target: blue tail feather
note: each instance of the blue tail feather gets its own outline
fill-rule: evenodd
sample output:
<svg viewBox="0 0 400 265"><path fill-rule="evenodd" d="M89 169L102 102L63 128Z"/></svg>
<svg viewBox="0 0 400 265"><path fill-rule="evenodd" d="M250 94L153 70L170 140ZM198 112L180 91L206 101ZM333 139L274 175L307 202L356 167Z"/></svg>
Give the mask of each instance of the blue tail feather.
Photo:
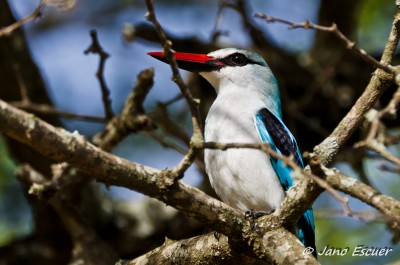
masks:
<svg viewBox="0 0 400 265"><path fill-rule="evenodd" d="M317 252L315 242L315 229L313 213L312 209L308 209L299 220L297 224L299 240L303 243L303 245L307 247L311 247L313 250L312 254L317 258Z"/></svg>
<svg viewBox="0 0 400 265"><path fill-rule="evenodd" d="M296 141L291 133L279 118L274 115L267 109L261 109L255 117L256 126L261 138L265 142L269 142L272 149L279 153L287 156L292 155L299 166L304 167L302 159ZM298 232L298 236L304 246L313 248L313 254L317 259L317 252L315 244L315 227L313 213L311 208L305 212L296 225ZM284 165L284 163L280 160L270 157L271 163L284 191L287 191L293 185L293 181L290 175L292 169Z"/></svg>

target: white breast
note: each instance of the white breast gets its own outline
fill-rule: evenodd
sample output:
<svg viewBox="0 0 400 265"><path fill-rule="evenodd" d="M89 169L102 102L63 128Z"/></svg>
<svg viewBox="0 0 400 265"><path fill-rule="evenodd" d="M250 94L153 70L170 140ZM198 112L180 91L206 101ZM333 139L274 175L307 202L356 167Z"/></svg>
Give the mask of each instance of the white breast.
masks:
<svg viewBox="0 0 400 265"><path fill-rule="evenodd" d="M267 154L260 150L250 149L241 149L215 150L205 149L205 159L206 169L210 179L211 185L222 200L233 207L246 211L252 209L260 211L268 211L277 208L283 200L285 195L278 178L273 169ZM210 141L224 143L252 143L261 142L254 120L257 111L266 106L260 101L254 101L254 96L247 96L230 94L228 95L219 95L211 108L207 117L205 128L205 141Z"/></svg>

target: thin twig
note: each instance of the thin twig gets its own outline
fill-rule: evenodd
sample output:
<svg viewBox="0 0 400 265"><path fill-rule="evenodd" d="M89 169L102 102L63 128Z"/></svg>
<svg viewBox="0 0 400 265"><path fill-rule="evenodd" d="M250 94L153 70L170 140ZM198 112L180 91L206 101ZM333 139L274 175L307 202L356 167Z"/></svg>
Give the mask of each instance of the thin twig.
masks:
<svg viewBox="0 0 400 265"><path fill-rule="evenodd" d="M367 211L363 211L357 212L359 211L353 211L353 217L361 221L371 222L376 221L384 221L383 215L378 212L375 210L365 210ZM336 209L324 209L320 209L314 210L314 216L318 219L323 219L321 218L329 219L341 217L343 217L343 212Z"/></svg>
<svg viewBox="0 0 400 265"><path fill-rule="evenodd" d="M300 122L307 126L309 129L317 133L323 137L327 137L329 135L330 131L308 116L304 115L303 112L299 111L296 105L296 108L292 108L288 107L287 109L291 116L292 116Z"/></svg>
<svg viewBox="0 0 400 265"><path fill-rule="evenodd" d="M47 104L39 104L31 102L19 101L15 102L10 102L10 104L20 109L27 111L45 115L52 116L60 117L69 119L82 120L92 122L104 123L107 120L103 117L99 117L86 115L77 114L69 112L59 110Z"/></svg>
<svg viewBox="0 0 400 265"><path fill-rule="evenodd" d="M114 116L112 109L110 95L110 91L106 83L104 76L104 72L105 62L110 55L104 51L99 42L98 39L96 30L91 30L90 35L92 39L92 43L83 53L87 55L88 53L98 54L100 58L99 65L96 75L99 81L102 94L102 98L105 112L106 119L109 120Z"/></svg>
<svg viewBox="0 0 400 265"><path fill-rule="evenodd" d="M41 16L42 12L41 13L42 8L46 6L46 5L42 0L32 13L22 19L17 21L10 25L1 29L0 30L0 37L9 35L15 30L20 27L24 24L31 20L35 19Z"/></svg>
<svg viewBox="0 0 400 265"><path fill-rule="evenodd" d="M15 65L14 63L14 68L16 76L17 81L20 89L21 101L24 103L29 103L30 101L30 100L27 88L24 80L22 77L20 67L17 63Z"/></svg>
<svg viewBox="0 0 400 265"><path fill-rule="evenodd" d="M400 103L400 86L399 86L394 94L392 98L385 108L381 110L376 118L379 119L389 115L395 115L397 110Z"/></svg>
<svg viewBox="0 0 400 265"><path fill-rule="evenodd" d="M170 140L166 137L156 133L152 131L148 131L150 132L144 132L144 134L159 142L163 147L172 149L179 153L183 155L186 155L188 151L183 148L177 144Z"/></svg>
<svg viewBox="0 0 400 265"><path fill-rule="evenodd" d="M381 119L386 116L395 114L400 103L400 85L394 94L392 98L385 108L377 112L372 112L371 116L373 116L370 121L370 128L367 136L363 141L358 142L354 145L356 148L365 147L380 154L382 156L389 161L398 165L400 165L400 158L396 156L389 152L383 143L377 139L378 130L381 126Z"/></svg>
<svg viewBox="0 0 400 265"><path fill-rule="evenodd" d="M307 20L301 23L297 23L284 19L274 17L261 13L256 13L255 17L262 19L269 23L278 22L284 24L289 25L289 29L295 29L299 28L308 29L320 30L321 31L330 32L337 36L346 46L346 48L353 51L357 54L362 58L376 67L381 69L388 73L397 74L398 70L393 66L384 62L380 62L371 56L364 50L358 47L355 42L349 39L340 31L334 22L330 27L315 24Z"/></svg>
<svg viewBox="0 0 400 265"><path fill-rule="evenodd" d="M395 164L400 166L400 158L394 155L390 152L389 152L385 146L376 139L371 139L373 140L365 141L361 141L357 143L354 145L356 148L363 147L365 147L364 146L373 151L377 153L384 158L389 161Z"/></svg>
<svg viewBox="0 0 400 265"><path fill-rule="evenodd" d="M353 197L356 198L373 207L390 219L400 224L399 205L399 201L389 196L381 194L380 192L362 182L355 179L351 178L336 170L325 170L326 174L326 179L332 187Z"/></svg>
<svg viewBox="0 0 400 265"><path fill-rule="evenodd" d="M185 155L189 152L185 149L183 148L182 147L166 137L156 133L152 131L145 131L144 134L159 142L163 147L170 148L183 155ZM205 172L205 167L204 160L200 158L194 160L194 162L200 170L201 172Z"/></svg>
<svg viewBox="0 0 400 265"><path fill-rule="evenodd" d="M146 18L153 24L163 47L163 52L167 60L171 67L173 81L175 82L180 89L182 94L188 103L191 112L193 128L193 133L188 152L183 158L179 164L174 168L161 173L163 176L167 176L170 180L165 179L166 183L172 183L175 181L170 178L176 179L181 178L185 172L195 160L199 150L199 146L203 141L199 109L199 102L193 96L180 75L178 68L178 66L171 49L171 41L167 39L167 37L161 25L158 21L155 14L153 0L146 0L147 10Z"/></svg>
<svg viewBox="0 0 400 265"><path fill-rule="evenodd" d="M161 25L156 18L154 9L154 5L152 0L146 0L148 12L146 16L149 21L152 22L160 39L163 49L164 54L169 64L170 64L173 76L172 77L173 81L177 84L188 103L193 117L195 121L195 126L200 126L198 106L199 102L193 96L181 77L179 72L177 63L174 57L171 47L171 43L168 39Z"/></svg>
<svg viewBox="0 0 400 265"><path fill-rule="evenodd" d="M337 154L339 150L358 127L360 126L364 119L364 115L371 109L382 94L389 86L393 84L393 76L388 74L381 69L377 69L371 78L364 92L358 99L351 109L336 127L329 137L325 138L319 145L315 146L314 151L319 157L323 165L325 165L332 161L333 157ZM391 64L400 38L400 10L398 7L394 18L390 33L381 58L381 63L385 65Z"/></svg>
<svg viewBox="0 0 400 265"><path fill-rule="evenodd" d="M163 130L166 133L172 136L180 141L189 147L190 143L190 137L186 130L176 122L172 120L170 116L166 105L162 103L158 103L150 115L157 123Z"/></svg>
<svg viewBox="0 0 400 265"><path fill-rule="evenodd" d="M291 233L285 233L274 216L267 216L264 220L275 222L267 228L261 227L259 231L253 232L249 236L245 235L250 227L239 212L217 200L207 196L203 193L178 181L169 192L165 192L159 182L158 170L134 163L128 161L103 151L84 140L81 136L58 129L7 104L0 100L0 132L30 146L34 149L54 160L67 162L84 172L88 173L99 181L112 185L122 186L139 191L147 195L158 199L209 225L213 229L230 237L242 239L254 250L259 257L270 262L275 259L275 253L279 253L278 258L287 260L294 255L297 259L288 261L292 263L298 262L303 249L297 239L281 242L279 239L290 237ZM400 219L399 202L390 196L382 195L370 187L354 179L350 178L332 170L326 170L333 173L326 172L327 180L334 187L373 206L387 216L396 220ZM310 191L309 187L316 186L314 182L302 180L300 184L304 191ZM287 251L282 252L282 244L290 246L290 250L300 248L298 251L286 257ZM303 207L294 200L290 212L285 212L286 219L290 218L290 213L296 212L296 207ZM289 190L287 198L294 194L296 187L301 186L297 185ZM265 242L276 242L277 245L271 243L267 246ZM303 192L300 196L306 196ZM293 201L284 200L288 203Z"/></svg>
<svg viewBox="0 0 400 265"><path fill-rule="evenodd" d="M371 124L370 129L366 138L365 141L366 142L372 141L377 135L380 123L382 118L388 115L394 115L400 102L400 86L399 86L394 94L392 98L385 108L377 112L373 116L371 120Z"/></svg>
<svg viewBox="0 0 400 265"><path fill-rule="evenodd" d="M78 206L73 203L73 196L67 196L65 188L58 187L56 181L59 178L54 176L52 181L48 180L40 173L28 165L24 165L18 169L17 178L25 185L30 186L29 193L50 204L57 213L63 224L70 236L75 250L73 254L73 258L80 261L84 264L99 264L97 265L113 264L117 261L118 257L114 250L101 239L98 236L82 216L81 211L78 210ZM64 168L57 172L63 175ZM67 163L63 163L62 167L69 167ZM76 185L74 190L76 194Z"/></svg>
<svg viewBox="0 0 400 265"><path fill-rule="evenodd" d="M110 151L121 141L128 135L133 132L144 130L142 131L154 130L156 126L151 118L145 113L143 105L145 99L153 85L154 69L150 68L141 71L137 76L137 79L131 93L129 95L126 100L120 115L113 117L108 123L103 132L99 133L93 137L93 142L104 150Z"/></svg>
<svg viewBox="0 0 400 265"><path fill-rule="evenodd" d="M392 145L399 144L400 142L400 135L386 135L385 139L384 140L384 144L387 145Z"/></svg>
<svg viewBox="0 0 400 265"><path fill-rule="evenodd" d="M396 167L393 167L386 164L381 164L379 167L380 170L392 173L400 173L400 166Z"/></svg>
<svg viewBox="0 0 400 265"><path fill-rule="evenodd" d="M163 102L159 102L158 104L163 106L166 107L167 107L180 100L183 99L183 95L180 93L178 94L172 98L168 100Z"/></svg>
<svg viewBox="0 0 400 265"><path fill-rule="evenodd" d="M316 94L321 88L327 84L329 80L333 78L336 74L336 70L337 66L343 59L344 53L341 54L332 58L325 68L318 72L318 76L314 80L307 88L302 97L297 100L292 102L294 103L296 112L301 112L297 110L303 109L311 104L315 99Z"/></svg>
<svg viewBox="0 0 400 265"><path fill-rule="evenodd" d="M276 50L274 46L272 45L271 44L260 27L257 27L252 18L249 14L251 14L251 13L248 6L248 1L244 0L236 0L234 4L227 4L226 7L231 8L236 11L238 12L242 19L242 23L244 27L248 33L250 38L253 42L255 44L260 48L266 49L265 48L267 47L272 50L279 53L279 50Z"/></svg>
<svg viewBox="0 0 400 265"><path fill-rule="evenodd" d="M220 30L223 20L223 11L229 4L224 0L220 0L216 16L214 27L212 31L211 38L211 43L216 43L219 37L223 35L228 35L228 32L226 31L222 31Z"/></svg>
<svg viewBox="0 0 400 265"><path fill-rule="evenodd" d="M348 216L353 216L352 210L350 208L348 203L348 199L344 198L333 188L324 180L317 176L311 173L307 172L294 161L292 157L285 156L278 153L271 149L269 143L227 143L205 142L203 144L203 148L215 149L224 150L232 148L244 148L259 149L263 151L274 158L278 159L282 161L296 172L301 172L302 175L311 179L316 182L319 186L323 188L329 193L342 205L344 210L344 214Z"/></svg>

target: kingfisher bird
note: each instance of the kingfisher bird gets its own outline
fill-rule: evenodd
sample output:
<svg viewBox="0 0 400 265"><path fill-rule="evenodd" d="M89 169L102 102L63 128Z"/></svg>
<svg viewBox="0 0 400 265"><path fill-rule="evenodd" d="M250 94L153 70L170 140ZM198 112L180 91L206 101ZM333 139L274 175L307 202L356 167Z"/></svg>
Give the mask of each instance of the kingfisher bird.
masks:
<svg viewBox="0 0 400 265"><path fill-rule="evenodd" d="M268 142L271 148L278 153L287 156L292 156L299 166L304 167L301 155L296 140L282 120L280 93L277 81L268 65L262 57L254 52L242 49L230 48L225 48L206 54L183 53L175 52L174 56L179 68L199 74L207 80L217 92L217 96L208 113L205 124L204 136L205 142L232 143L253 143ZM282 161L272 157L261 150L253 149L236 149L232 148L225 150L205 149L205 162L206 170L213 188L221 200L233 207L246 212L250 210L263 213L273 212L284 201L285 193L293 184L293 180L290 175L292 169L284 165ZM302 216L296 225L297 236L306 247L311 248L313 255L317 258L317 253L315 245L315 229L313 212L310 207ZM164 62L168 62L162 52L148 52L149 55Z"/></svg>

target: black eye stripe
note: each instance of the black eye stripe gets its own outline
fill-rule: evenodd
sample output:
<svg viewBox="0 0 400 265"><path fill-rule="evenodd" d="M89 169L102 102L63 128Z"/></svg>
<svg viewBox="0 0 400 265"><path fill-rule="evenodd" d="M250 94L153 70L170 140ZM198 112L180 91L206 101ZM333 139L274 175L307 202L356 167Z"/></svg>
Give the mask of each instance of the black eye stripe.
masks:
<svg viewBox="0 0 400 265"><path fill-rule="evenodd" d="M257 64L262 66L262 64L258 62L252 60L248 58L243 54L239 53L234 53L224 58L218 59L214 61L213 60L214 64L220 68L228 66L240 66L238 67L244 66L250 64Z"/></svg>
<svg viewBox="0 0 400 265"><path fill-rule="evenodd" d="M243 54L239 53L234 53L224 58L212 60L207 61L206 63L211 66L214 67L214 70L219 70L225 67L241 67L250 64L256 65L265 66L263 63L252 60L248 58Z"/></svg>

